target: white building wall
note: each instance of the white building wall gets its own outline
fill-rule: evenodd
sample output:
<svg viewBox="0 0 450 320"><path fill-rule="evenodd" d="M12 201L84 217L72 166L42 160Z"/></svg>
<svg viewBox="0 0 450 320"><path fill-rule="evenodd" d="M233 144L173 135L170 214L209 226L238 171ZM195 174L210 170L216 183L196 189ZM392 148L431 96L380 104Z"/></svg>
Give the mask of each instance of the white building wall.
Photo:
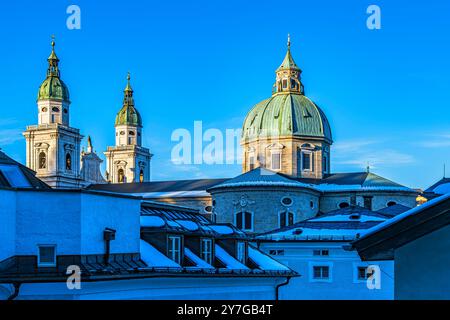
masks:
<svg viewBox="0 0 450 320"><path fill-rule="evenodd" d="M266 243L261 243L260 249L266 253L274 249L284 250L284 256L272 256L277 260L299 273L300 277L292 278L289 285L280 289L280 299L317 300L346 300L361 299L365 300L380 299L393 299L394 293L394 272L393 262L389 261L385 262L362 262L359 257L356 251L347 251L343 249L343 245L348 245L348 243L318 242L286 242L276 243L268 242ZM357 278L357 266L379 265L381 270L381 289L368 289L365 281L359 281ZM330 281L318 281L312 278L312 267L315 265L326 265L330 266ZM313 249L324 249L329 250L329 256L313 256Z"/></svg>
<svg viewBox="0 0 450 320"><path fill-rule="evenodd" d="M136 199L115 197L82 193L81 196L81 254L97 254L105 252L105 243L103 239L103 232L105 228L111 228L116 230L116 239L111 242L111 253L138 253L140 250L139 244L140 234L140 211L141 201Z"/></svg>
<svg viewBox="0 0 450 320"><path fill-rule="evenodd" d="M155 299L186 300L211 300L215 299L226 300L275 300L276 285L284 282L286 278L215 277L210 276L206 277L180 277L162 278L158 277L133 280L122 280L95 282L81 282L81 290L68 290L65 283L23 284L17 300L38 299L77 299L81 300L114 299L126 300Z"/></svg>
<svg viewBox="0 0 450 320"><path fill-rule="evenodd" d="M0 189L0 243L1 247L0 252L0 262L14 255L15 253L16 231L15 224L16 226L16 192L9 190Z"/></svg>
<svg viewBox="0 0 450 320"><path fill-rule="evenodd" d="M450 300L450 278L449 274L450 264L450 225L449 225L405 245L395 250L395 299L401 300L418 299L439 299Z"/></svg>

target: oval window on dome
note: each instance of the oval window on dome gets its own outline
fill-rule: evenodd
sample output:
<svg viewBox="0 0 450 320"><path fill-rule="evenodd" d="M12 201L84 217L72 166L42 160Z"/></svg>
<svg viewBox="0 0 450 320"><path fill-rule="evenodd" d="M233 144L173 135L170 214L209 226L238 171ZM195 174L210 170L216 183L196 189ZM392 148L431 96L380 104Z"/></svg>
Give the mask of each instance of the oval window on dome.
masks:
<svg viewBox="0 0 450 320"><path fill-rule="evenodd" d="M44 107L40 110L43 112L47 112L48 111L47 107Z"/></svg>
<svg viewBox="0 0 450 320"><path fill-rule="evenodd" d="M54 112L58 112L61 110L59 108L55 107L53 107L52 110Z"/></svg>
<svg viewBox="0 0 450 320"><path fill-rule="evenodd" d="M207 213L211 213L212 211L212 206L206 206L204 209L205 212Z"/></svg>
<svg viewBox="0 0 450 320"><path fill-rule="evenodd" d="M349 203L347 202L342 202L338 205L340 209L341 207L341 209L349 207Z"/></svg>
<svg viewBox="0 0 450 320"><path fill-rule="evenodd" d="M136 134L132 131L129 131L129 135L135 136L134 135Z"/></svg>
<svg viewBox="0 0 450 320"><path fill-rule="evenodd" d="M284 197L283 199L282 197L281 203L286 206L292 205L293 201L292 198L288 197Z"/></svg>
<svg viewBox="0 0 450 320"><path fill-rule="evenodd" d="M121 130L120 135L125 135L125 133L126 132L122 131Z"/></svg>
<svg viewBox="0 0 450 320"><path fill-rule="evenodd" d="M395 201L389 201L387 204L388 208L389 207L393 206L397 204Z"/></svg>

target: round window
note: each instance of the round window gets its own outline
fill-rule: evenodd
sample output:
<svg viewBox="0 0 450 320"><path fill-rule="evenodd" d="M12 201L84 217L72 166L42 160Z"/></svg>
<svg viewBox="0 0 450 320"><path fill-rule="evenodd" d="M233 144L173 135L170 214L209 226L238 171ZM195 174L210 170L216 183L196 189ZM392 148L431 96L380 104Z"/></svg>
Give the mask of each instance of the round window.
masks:
<svg viewBox="0 0 450 320"><path fill-rule="evenodd" d="M52 110L54 112L59 112L60 111L59 108L55 107L53 107Z"/></svg>
<svg viewBox="0 0 450 320"><path fill-rule="evenodd" d="M44 107L40 110L43 112L47 112L48 111L47 107Z"/></svg>
<svg viewBox="0 0 450 320"><path fill-rule="evenodd" d="M206 206L204 209L205 212L210 213L212 212L212 206Z"/></svg>
<svg viewBox="0 0 450 320"><path fill-rule="evenodd" d="M290 197L284 197L283 199L282 197L281 203L286 206L288 206L292 205L293 201Z"/></svg>
<svg viewBox="0 0 450 320"><path fill-rule="evenodd" d="M122 131L121 130L120 135L125 135L125 133L126 132Z"/></svg>
<svg viewBox="0 0 450 320"><path fill-rule="evenodd" d="M349 207L349 203L347 202L342 202L339 204L339 208L341 208L341 209Z"/></svg>
<svg viewBox="0 0 450 320"><path fill-rule="evenodd" d="M129 135L135 136L134 135L136 134L132 131L129 131Z"/></svg>

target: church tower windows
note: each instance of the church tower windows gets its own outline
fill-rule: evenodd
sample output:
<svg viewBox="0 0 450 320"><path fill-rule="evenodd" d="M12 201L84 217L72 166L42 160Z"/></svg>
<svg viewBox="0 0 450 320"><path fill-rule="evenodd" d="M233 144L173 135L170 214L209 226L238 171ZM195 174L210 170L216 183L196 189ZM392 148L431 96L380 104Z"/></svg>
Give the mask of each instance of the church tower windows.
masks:
<svg viewBox="0 0 450 320"><path fill-rule="evenodd" d="M41 169L46 169L47 165L47 157L45 152L43 151L42 150L39 154L38 164L38 168Z"/></svg>

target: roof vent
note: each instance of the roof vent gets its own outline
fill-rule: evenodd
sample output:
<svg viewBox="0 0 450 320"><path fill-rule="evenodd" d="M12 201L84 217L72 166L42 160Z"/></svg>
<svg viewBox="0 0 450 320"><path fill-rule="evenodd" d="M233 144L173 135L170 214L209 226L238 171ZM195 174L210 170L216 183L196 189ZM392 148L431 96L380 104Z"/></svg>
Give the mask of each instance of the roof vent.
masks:
<svg viewBox="0 0 450 320"><path fill-rule="evenodd" d="M297 230L296 228L293 232L294 235L299 235L303 233L303 230L299 228Z"/></svg>
<svg viewBox="0 0 450 320"><path fill-rule="evenodd" d="M361 217L361 215L359 214L353 214L349 216L350 220L359 220Z"/></svg>

